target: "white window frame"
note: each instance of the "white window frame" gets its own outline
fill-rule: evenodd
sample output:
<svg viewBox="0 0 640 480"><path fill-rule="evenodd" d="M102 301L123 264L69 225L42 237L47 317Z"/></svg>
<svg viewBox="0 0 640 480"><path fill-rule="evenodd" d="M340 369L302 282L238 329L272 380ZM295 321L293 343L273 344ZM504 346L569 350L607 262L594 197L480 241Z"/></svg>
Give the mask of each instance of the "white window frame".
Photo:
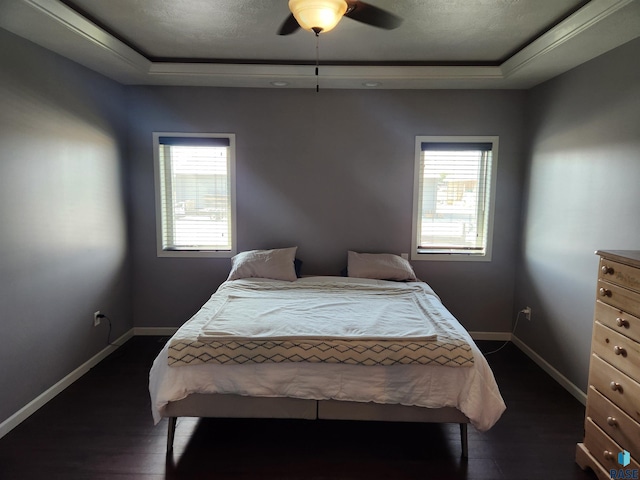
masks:
<svg viewBox="0 0 640 480"><path fill-rule="evenodd" d="M203 133L159 132L153 132L153 147L154 163L156 210L157 257L200 257L229 258L237 254L236 202L235 134ZM161 183L160 146L160 137L199 138L224 138L229 140L228 179L228 186L231 213L229 218L231 235L231 250L191 249L164 249L163 244L163 203Z"/></svg>
<svg viewBox="0 0 640 480"><path fill-rule="evenodd" d="M412 229L411 260L450 261L478 261L485 262L492 261L493 229L495 205L499 136L416 136L415 147L414 189L413 202ZM483 253L455 251L448 253L441 253L422 251L418 251L418 234L420 227L419 217L421 210L420 201L421 197L420 184L420 177L422 157L422 143L492 143L492 149L489 185L489 197L488 206L485 212L486 245Z"/></svg>

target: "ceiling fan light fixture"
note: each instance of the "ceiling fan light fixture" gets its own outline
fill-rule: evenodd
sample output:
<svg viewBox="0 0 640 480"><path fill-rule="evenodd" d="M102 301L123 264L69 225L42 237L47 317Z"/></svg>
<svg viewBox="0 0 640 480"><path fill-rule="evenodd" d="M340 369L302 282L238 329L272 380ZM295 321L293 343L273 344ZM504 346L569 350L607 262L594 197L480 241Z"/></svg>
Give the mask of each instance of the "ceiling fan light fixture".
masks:
<svg viewBox="0 0 640 480"><path fill-rule="evenodd" d="M325 33L333 29L338 23L346 11L348 6L346 0L289 0L289 8L299 25L304 29L308 31L321 32Z"/></svg>

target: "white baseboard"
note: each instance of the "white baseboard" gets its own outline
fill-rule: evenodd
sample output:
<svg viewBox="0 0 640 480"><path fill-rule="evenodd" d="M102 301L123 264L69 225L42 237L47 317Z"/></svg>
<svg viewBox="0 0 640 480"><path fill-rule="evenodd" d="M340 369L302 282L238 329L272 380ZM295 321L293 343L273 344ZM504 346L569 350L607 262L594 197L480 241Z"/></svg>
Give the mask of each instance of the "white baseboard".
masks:
<svg viewBox="0 0 640 480"><path fill-rule="evenodd" d="M512 336L511 332L482 332L470 331L469 333L474 340L504 341L510 341Z"/></svg>
<svg viewBox="0 0 640 480"><path fill-rule="evenodd" d="M512 335L512 341L517 347L537 364L541 368L555 380L573 396L584 405L586 405L587 394L579 388L539 355L516 336Z"/></svg>
<svg viewBox="0 0 640 480"><path fill-rule="evenodd" d="M178 327L135 327L133 330L133 334L136 336L172 336L178 329Z"/></svg>
<svg viewBox="0 0 640 480"><path fill-rule="evenodd" d="M173 327L136 327L127 332L107 347L48 389L0 424L0 438L2 438L40 408L72 384L123 344L134 336L172 336L178 329ZM584 405L586 404L586 394L517 337L509 332L469 332L473 340L511 341L548 374Z"/></svg>
<svg viewBox="0 0 640 480"><path fill-rule="evenodd" d="M131 329L97 354L37 397L0 424L0 438L2 438L39 409L72 384L113 352L128 340L134 336L134 330Z"/></svg>
<svg viewBox="0 0 640 480"><path fill-rule="evenodd" d="M471 336L474 340L491 340L510 341L564 388L566 390L580 402L584 405L586 405L587 394L574 384L550 364L515 335L510 332L469 332Z"/></svg>

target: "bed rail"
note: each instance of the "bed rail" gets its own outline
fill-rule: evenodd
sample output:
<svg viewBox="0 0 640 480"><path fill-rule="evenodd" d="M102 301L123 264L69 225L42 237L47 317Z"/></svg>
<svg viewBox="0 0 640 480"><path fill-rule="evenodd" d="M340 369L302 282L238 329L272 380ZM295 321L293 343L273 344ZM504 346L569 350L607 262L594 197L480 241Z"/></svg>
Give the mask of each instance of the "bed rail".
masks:
<svg viewBox="0 0 640 480"><path fill-rule="evenodd" d="M163 414L169 419L167 442L167 455L172 454L176 427L177 417L247 418L274 418L373 421L384 421L430 423L456 423L460 424L461 450L461 458L468 459L468 427L469 419L455 407L427 408L388 404L383 404L329 400L313 400L289 398L251 397L227 394L192 394L182 400L168 403Z"/></svg>

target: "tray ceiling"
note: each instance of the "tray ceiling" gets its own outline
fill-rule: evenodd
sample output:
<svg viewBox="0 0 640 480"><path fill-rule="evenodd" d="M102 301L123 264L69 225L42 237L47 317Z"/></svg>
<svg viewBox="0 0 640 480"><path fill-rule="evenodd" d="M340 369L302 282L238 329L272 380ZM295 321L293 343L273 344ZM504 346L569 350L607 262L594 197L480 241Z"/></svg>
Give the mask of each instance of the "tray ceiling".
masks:
<svg viewBox="0 0 640 480"><path fill-rule="evenodd" d="M286 0L113 0L97 2L93 0L3 0L0 10L0 26L125 84L186 85L278 88L309 88L315 85L316 52L320 62L320 83L323 88L528 88L574 67L640 35L640 0L438 0L368 1L403 18L401 26L394 30L381 30L344 17L333 31L320 35L317 43L314 34L301 30L286 37L276 33L289 12Z"/></svg>

